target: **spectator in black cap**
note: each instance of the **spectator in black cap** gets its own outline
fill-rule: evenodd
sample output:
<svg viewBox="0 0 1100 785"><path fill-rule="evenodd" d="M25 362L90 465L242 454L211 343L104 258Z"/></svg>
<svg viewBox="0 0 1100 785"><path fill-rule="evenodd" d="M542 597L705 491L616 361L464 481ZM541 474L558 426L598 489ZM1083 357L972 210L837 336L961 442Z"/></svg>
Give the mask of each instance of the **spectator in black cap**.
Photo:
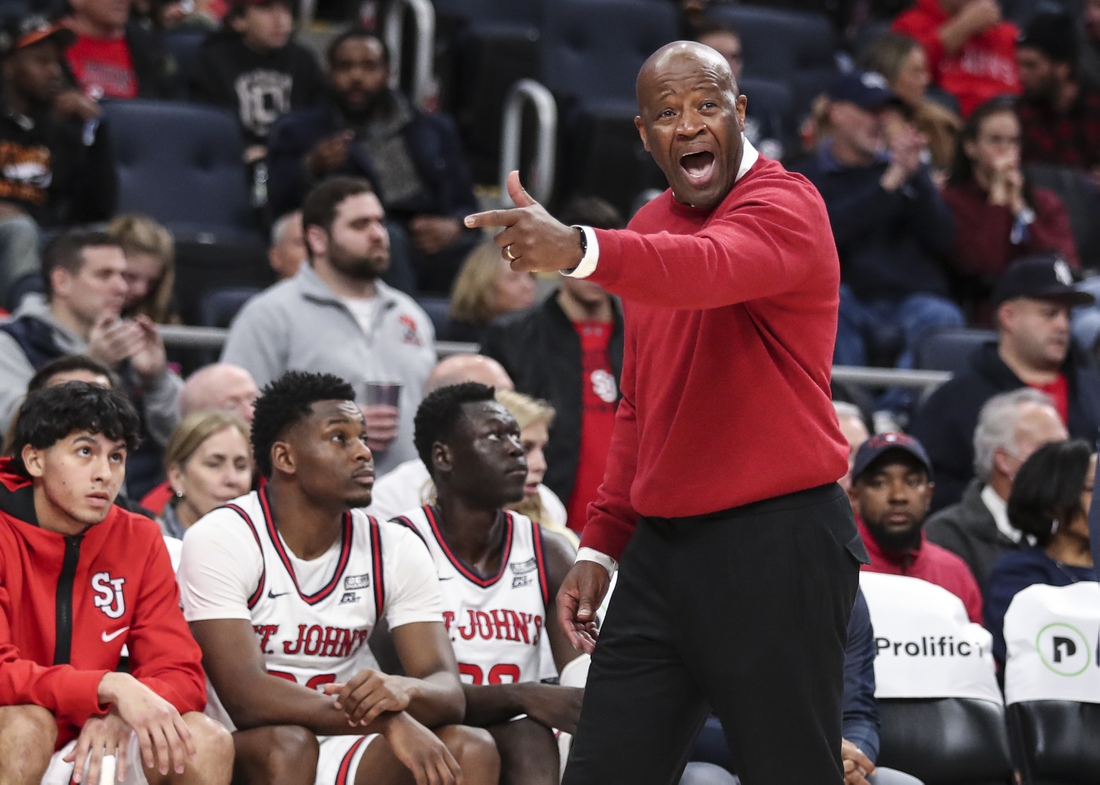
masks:
<svg viewBox="0 0 1100 785"><path fill-rule="evenodd" d="M973 474L974 455L971 441L982 405L994 395L1027 386L1049 394L1071 437L1095 442L1100 421L1100 374L1073 343L1069 328L1070 308L1094 303L1095 297L1075 287L1071 269L1065 261L1051 254L1021 258L1010 266L993 290L992 300L995 310L998 338L978 348L970 359L968 368L937 390L918 411L911 432L922 441L932 459L936 484L933 510L957 502Z"/></svg>
<svg viewBox="0 0 1100 785"><path fill-rule="evenodd" d="M840 259L842 280L835 362L842 365L866 365L869 358L868 343L881 344L884 332L901 333L905 344L895 364L900 368L912 367L913 352L923 336L937 327L958 327L964 324L963 314L951 300L944 260L955 239L954 220L939 194L922 159L927 140L908 123L887 139L886 113L899 107L899 100L881 75L871 72L856 72L839 77L828 94L827 124L832 130L815 156L801 170L819 189L827 207ZM893 391L879 401L877 408L899 414L905 410L908 397Z"/></svg>
<svg viewBox="0 0 1100 785"><path fill-rule="evenodd" d="M1100 181L1100 89L1080 81L1078 69L1078 39L1073 20L1064 13L1044 13L1035 17L1020 36L1017 45L1017 57L1023 94L1018 107L1022 130L1022 156L1024 163L1058 164L1087 171Z"/></svg>
<svg viewBox="0 0 1100 785"><path fill-rule="evenodd" d="M65 49L74 39L73 33L36 15L8 21L0 35L2 78L0 88L0 143L4 148L0 177L0 305L13 311L22 295L31 289L40 290L39 227L105 220L113 213L117 189L116 177L104 127L98 125L99 107L75 89L65 89L62 60Z"/></svg>
<svg viewBox="0 0 1100 785"><path fill-rule="evenodd" d="M958 556L927 540L922 527L928 515L934 487L931 480L932 466L927 453L919 441L903 433L889 432L870 437L857 451L852 472L852 483L849 494L870 563L861 565L862 571L914 577L939 585L957 596L964 603L971 622L982 623L982 597L977 582L964 561Z"/></svg>

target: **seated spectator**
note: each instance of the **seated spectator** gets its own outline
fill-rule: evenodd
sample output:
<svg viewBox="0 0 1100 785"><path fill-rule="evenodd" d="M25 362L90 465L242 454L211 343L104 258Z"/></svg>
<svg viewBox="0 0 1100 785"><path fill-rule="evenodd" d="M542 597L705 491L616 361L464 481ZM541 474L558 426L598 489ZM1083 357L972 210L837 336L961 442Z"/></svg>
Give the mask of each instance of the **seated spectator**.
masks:
<svg viewBox="0 0 1100 785"><path fill-rule="evenodd" d="M406 510L431 503L434 497L434 488L427 468L418 457L403 463L376 481L372 493L372 501L366 512L380 519L387 520ZM443 359L436 365L424 386L425 397L441 387L470 382L475 382L501 390L514 390L512 380L497 361L481 355L457 354Z"/></svg>
<svg viewBox="0 0 1100 785"><path fill-rule="evenodd" d="M307 257L301 220L301 210L295 210L279 218L272 226L268 257L270 265L279 280L290 278L296 274Z"/></svg>
<svg viewBox="0 0 1100 785"><path fill-rule="evenodd" d="M1078 45L1080 76L1083 82L1093 85L1100 85L1100 0L1086 0L1078 26Z"/></svg>
<svg viewBox="0 0 1100 785"><path fill-rule="evenodd" d="M78 381L32 392L18 415L13 457L0 459L0 592L4 597L2 621L5 677L0 688L0 747L7 751L3 769L12 782L97 782L105 753L118 756L118 780L128 783L230 783L234 751L227 730L203 714L207 696L200 652L179 610L179 594L161 534L152 522L113 504L124 482L127 451L138 442L139 415L122 393ZM129 664L124 673L119 668L122 648L128 649Z"/></svg>
<svg viewBox="0 0 1100 785"><path fill-rule="evenodd" d="M520 426L520 440L526 456L528 471L524 497L520 502L509 505L507 509L520 513L539 523L549 530L564 535L574 547L579 547L579 537L567 527L567 516L565 507L553 491L542 483L547 469L545 449L549 440L549 431L556 413L549 404L513 390L501 389L496 391L496 400L507 409Z"/></svg>
<svg viewBox="0 0 1100 785"><path fill-rule="evenodd" d="M586 280L562 276L559 289L535 308L503 317L486 330L481 352L500 361L520 392L545 401L557 412L546 450L547 470L545 484L567 503L569 527L579 534L586 523L586 507L592 502L603 479L618 400L623 352L623 323L620 305L601 286ZM622 229L623 221L617 210L605 201L595 197L584 197L567 204L560 218L569 225L581 224L603 229Z"/></svg>
<svg viewBox="0 0 1100 785"><path fill-rule="evenodd" d="M902 35L888 33L881 36L864 55L861 64L862 69L883 74L890 88L901 101L913 125L928 141L932 169L937 177L944 177L951 169L955 153L956 139L963 123L955 113L928 97L927 90L930 80L927 55L921 45L912 39Z"/></svg>
<svg viewBox="0 0 1100 785"><path fill-rule="evenodd" d="M955 246L949 258L955 275L956 294L973 310L973 322L985 325L991 321L989 298L996 281L1012 261L1023 256L1054 251L1075 268L1079 266L1077 251L1067 212L1057 194L1031 183L1020 167L1020 125L1015 114L1013 99L1001 98L992 100L977 108L968 119L960 137L954 168L943 196L955 217L957 229Z"/></svg>
<svg viewBox="0 0 1100 785"><path fill-rule="evenodd" d="M499 247L491 241L486 241L474 249L463 263L452 289L450 315L452 327L449 339L481 343L485 327L497 317L530 308L535 303L536 285L533 274L512 270L510 263L504 259Z"/></svg>
<svg viewBox="0 0 1100 785"><path fill-rule="evenodd" d="M248 425L231 413L208 408L186 417L175 430L165 449L165 466L173 497L160 513L158 520L165 536L182 539L185 531L202 517L216 508L249 492L252 484L252 461Z"/></svg>
<svg viewBox="0 0 1100 785"><path fill-rule="evenodd" d="M1081 81L1078 65L1078 43L1072 19L1065 13L1041 13L1031 21L1018 40L1016 53L1023 93L1017 107L1022 135L1022 159L1025 164L1052 164L1073 167L1091 175L1100 183L1100 86Z"/></svg>
<svg viewBox="0 0 1100 785"><path fill-rule="evenodd" d="M122 312L127 318L143 314L156 324L180 323L173 299L175 281L174 240L168 229L153 219L138 214L127 214L115 217L108 226L107 233L120 243L126 259L126 270L124 274L128 289Z"/></svg>
<svg viewBox="0 0 1100 785"><path fill-rule="evenodd" d="M229 109L237 114L248 146L245 155L246 164L257 162L265 156L268 132L272 124L283 114L314 105L325 92L324 77L311 51L290 40L293 29L293 18L290 0L232 0L221 31L211 36L200 48L192 75L189 89L191 100Z"/></svg>
<svg viewBox="0 0 1100 785"><path fill-rule="evenodd" d="M1021 547L1024 534L1009 521L1007 505L1016 474L1025 460L1042 445L1067 438L1067 432L1050 397L1038 390L1025 388L993 396L982 406L973 438L975 477L966 488L960 501L941 510L929 518L925 526L926 535L930 541L953 552L965 561L984 592L987 588L991 570L1000 557Z"/></svg>
<svg viewBox="0 0 1100 785"><path fill-rule="evenodd" d="M117 193L117 179L106 130L94 125L101 110L77 90L64 88L62 56L75 37L66 28L49 24L43 17L34 15L9 21L0 40L0 55L3 65L0 92L0 140L4 150L4 165L0 169L0 306L14 311L24 293L33 290L40 279L39 228L105 220L114 210Z"/></svg>
<svg viewBox="0 0 1100 785"><path fill-rule="evenodd" d="M6 431L36 370L66 354L85 354L103 362L121 377L124 389L141 411L143 435L149 437L140 449L130 451L128 490L132 498L139 498L161 479L162 463L160 452L178 421L176 402L183 381L168 368L163 342L154 324L145 316L126 319L119 316L128 290L124 278L125 258L118 242L107 234L74 230L60 236L45 249L42 271L48 291L45 299L28 296L12 321L0 325L0 432Z"/></svg>
<svg viewBox="0 0 1100 785"><path fill-rule="evenodd" d="M1021 467L1008 502L1008 514L1013 525L1035 540L1035 545L1008 553L995 564L991 573L986 598L985 624L994 637L993 651L997 662L1003 666L1006 654L1003 632L1004 616L1014 596L1020 591L1034 584L1065 586L1082 581L1097 581L1097 576L1091 552L1088 520L1096 468L1096 456L1090 443L1077 440L1052 443L1039 448Z"/></svg>
<svg viewBox="0 0 1100 785"><path fill-rule="evenodd" d="M461 219L479 209L455 127L448 117L421 113L398 91L387 87L390 74L389 53L381 39L366 30L354 28L337 37L328 48L332 102L297 114L280 123L271 142L269 195L275 213L297 208L311 185L334 173L364 177L372 182L390 218L399 222L411 239L410 254L420 291L446 295L464 258L482 238L478 232L465 229Z"/></svg>
<svg viewBox="0 0 1100 785"><path fill-rule="evenodd" d="M412 419L435 360L434 329L429 318L413 300L377 279L389 266L389 245L382 206L366 180L337 176L314 188L303 206L303 222L310 261L296 276L254 297L240 310L231 327L221 360L246 368L261 387L292 368L336 372L351 381L363 399L369 381L401 383L399 405L363 405L378 477L415 456L412 440Z"/></svg>
<svg viewBox="0 0 1100 785"><path fill-rule="evenodd" d="M911 369L916 348L927 332L940 327L962 327L965 321L958 307L948 299L949 285L942 259L954 243L955 229L951 214L930 178L928 167L920 161L925 139L910 125L890 138L887 148L886 113L899 102L878 73L853 73L839 77L829 92L829 121L833 131L816 155L800 169L820 191L827 207L841 263L842 282L838 331L834 360L838 365L867 365L867 345L885 330L899 330L905 345L895 365ZM877 406L901 415L907 405L908 397L895 392L881 398Z"/></svg>
<svg viewBox="0 0 1100 785"><path fill-rule="evenodd" d="M859 448L870 436L861 411L855 404L845 402L835 401L833 403L841 430L849 445L848 471L838 482L846 492L850 489L852 468L856 454Z"/></svg>
<svg viewBox="0 0 1100 785"><path fill-rule="evenodd" d="M928 541L923 529L933 494L932 465L921 443L902 433L885 433L871 437L858 449L852 472L852 482L849 494L862 538L871 562L861 566L861 570L918 578L943 587L961 599L972 622L982 622L982 597L978 586L966 563L956 555Z"/></svg>
<svg viewBox="0 0 1100 785"><path fill-rule="evenodd" d="M262 489L208 514L187 532L179 575L182 602L212 688L211 708L233 731L237 770L250 781L294 785L334 782L396 783L443 781L443 772L469 785L497 785L500 762L488 733L454 725L464 716L462 688L442 614L440 587L429 553L413 532L396 525L380 523L359 510L370 502L373 475L364 418L355 403L355 389L341 379L325 374L290 372L266 387L258 403L251 437L258 470L268 481ZM366 640L382 625L389 629L403 676L382 674L370 655Z"/></svg>
<svg viewBox="0 0 1100 785"><path fill-rule="evenodd" d="M70 0L71 15L63 21L76 35L75 43L66 50L65 57L71 74L84 94L96 102L102 98L119 99L142 98L152 99L169 97L169 87L166 80L171 67L154 33L146 30L136 21L129 18L131 4L126 0Z"/></svg>
<svg viewBox="0 0 1100 785"><path fill-rule="evenodd" d="M560 762L555 729L574 734L579 716L589 658L573 647L557 620L556 595L577 554L570 542L526 517L503 509L524 499L528 472L518 423L494 397L494 389L473 382L441 388L426 397L416 413L416 445L421 460L428 468L437 492L434 504L407 510L394 520L411 528L427 546L440 579L444 623L453 645L466 699L464 723L489 730L501 755L502 782L529 785L559 785ZM504 619L510 631L505 637L478 632L478 618ZM545 662L541 636L547 635L552 662ZM546 673L560 676L562 684L540 684Z"/></svg>
<svg viewBox="0 0 1100 785"><path fill-rule="evenodd" d="M957 100L963 117L967 117L976 107L993 97L1005 94L1018 94L1020 90L1014 51L1018 30L1012 23L1003 20L998 0L919 0L914 6L898 15L891 27L892 31L912 38L922 45L926 53L933 82Z"/></svg>
<svg viewBox="0 0 1100 785"><path fill-rule="evenodd" d="M1093 296L1075 289L1069 266L1051 256L1021 258L1010 267L996 284L992 297L997 327L997 340L981 347L970 356L969 367L935 391L917 412L911 433L922 442L932 459L936 489L933 510L958 502L974 474L974 455L972 439L982 405L994 395L1030 386L1050 395L1070 437L1095 440L1100 419L1100 374L1072 343L1069 327L1069 313L1072 306L1092 304Z"/></svg>

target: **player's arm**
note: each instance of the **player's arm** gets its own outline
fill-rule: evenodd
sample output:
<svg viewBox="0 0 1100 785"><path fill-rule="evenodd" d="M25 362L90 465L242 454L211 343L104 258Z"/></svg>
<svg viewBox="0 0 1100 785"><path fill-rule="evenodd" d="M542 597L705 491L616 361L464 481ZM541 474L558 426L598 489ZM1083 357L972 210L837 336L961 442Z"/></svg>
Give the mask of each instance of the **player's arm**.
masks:
<svg viewBox="0 0 1100 785"><path fill-rule="evenodd" d="M571 733L575 731L583 697L583 689L535 682L524 682L515 684L487 685L463 685L467 706L465 723L482 727L507 721L513 717L525 714L544 725ZM568 541L561 535L542 529L548 586L550 599L546 610L544 632L548 635L551 650L559 672L582 654L569 642L561 625L556 623L556 597L561 585L573 565L574 551Z"/></svg>

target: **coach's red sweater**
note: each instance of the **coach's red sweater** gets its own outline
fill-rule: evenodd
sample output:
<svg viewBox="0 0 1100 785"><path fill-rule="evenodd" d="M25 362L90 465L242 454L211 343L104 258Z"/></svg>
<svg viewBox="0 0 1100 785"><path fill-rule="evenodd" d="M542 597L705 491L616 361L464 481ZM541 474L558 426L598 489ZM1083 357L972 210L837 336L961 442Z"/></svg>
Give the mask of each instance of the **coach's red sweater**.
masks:
<svg viewBox="0 0 1100 785"><path fill-rule="evenodd" d="M37 527L30 482L10 472L10 459L0 459L0 705L36 704L53 711L59 724L58 749L77 735L89 717L105 713L96 696L101 678L118 667L122 645L128 646L132 675L175 706L180 713L204 710L206 698L200 651L180 611L177 583L158 525L148 519L113 506L107 518L76 539ZM71 635L67 661L63 638ZM58 631L63 637L58 651Z"/></svg>
<svg viewBox="0 0 1100 785"><path fill-rule="evenodd" d="M635 529L639 515L672 518L710 513L834 482L846 472L848 446L840 431L830 397L831 363L837 326L839 263L824 203L811 182L761 157L713 212L705 212L677 203L669 190L640 210L625 231L596 231L599 247L598 266L590 278L624 299L625 337L622 392L605 478L582 535L582 544L618 559Z"/></svg>

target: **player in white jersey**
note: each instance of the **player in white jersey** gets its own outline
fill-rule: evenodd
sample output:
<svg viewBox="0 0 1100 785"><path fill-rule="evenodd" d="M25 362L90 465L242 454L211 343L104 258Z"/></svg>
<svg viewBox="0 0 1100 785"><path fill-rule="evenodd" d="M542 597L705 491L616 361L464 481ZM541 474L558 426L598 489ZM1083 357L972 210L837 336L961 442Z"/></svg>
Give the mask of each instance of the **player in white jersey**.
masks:
<svg viewBox="0 0 1100 785"><path fill-rule="evenodd" d="M413 533L352 510L368 504L374 471L362 414L349 384L331 375L290 372L267 387L257 402L251 437L259 471L268 481L265 487L205 516L187 531L179 577L185 614L202 651L214 708L234 729L235 781L284 785L454 784L460 775L465 785L497 785L499 762L491 737L483 731L454 725L463 717L464 697L440 612L439 589L430 560ZM387 620L405 676L380 673L365 643L381 619Z"/></svg>
<svg viewBox="0 0 1100 785"><path fill-rule="evenodd" d="M557 624L554 597L575 556L568 540L503 507L522 498L527 475L525 454L516 420L493 396L493 389L473 382L439 389L423 400L415 419L415 444L437 487L437 504L412 510L395 519L418 532L432 554L443 595L443 614L461 671L467 703L465 723L487 728L495 738L502 762L502 785L557 785L560 760L553 730L574 731L584 690L539 682L547 665L554 676L579 656Z"/></svg>

